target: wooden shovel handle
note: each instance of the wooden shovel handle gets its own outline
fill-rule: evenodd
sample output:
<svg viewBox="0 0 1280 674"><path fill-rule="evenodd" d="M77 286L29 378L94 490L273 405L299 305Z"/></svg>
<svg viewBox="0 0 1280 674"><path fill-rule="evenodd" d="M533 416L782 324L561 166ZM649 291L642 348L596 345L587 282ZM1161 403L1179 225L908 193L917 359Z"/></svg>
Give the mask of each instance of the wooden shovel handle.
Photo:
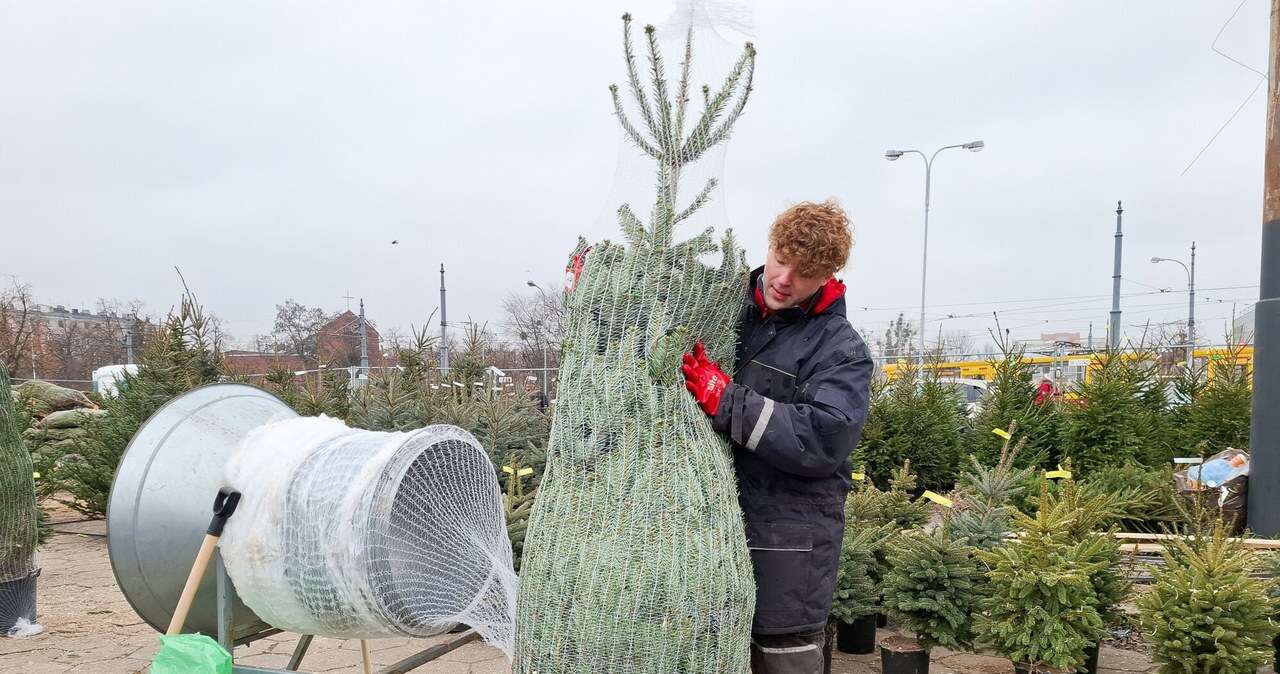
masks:
<svg viewBox="0 0 1280 674"><path fill-rule="evenodd" d="M166 632L167 636L181 633L181 632L197 591L220 537L206 534L203 540L181 594L180 598Z"/></svg>

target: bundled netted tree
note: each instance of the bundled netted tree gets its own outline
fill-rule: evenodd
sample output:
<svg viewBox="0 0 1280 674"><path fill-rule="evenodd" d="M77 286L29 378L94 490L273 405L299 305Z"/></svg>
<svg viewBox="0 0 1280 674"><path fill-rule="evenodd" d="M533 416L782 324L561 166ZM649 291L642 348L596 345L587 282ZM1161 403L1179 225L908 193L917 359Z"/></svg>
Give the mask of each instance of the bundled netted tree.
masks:
<svg viewBox="0 0 1280 674"><path fill-rule="evenodd" d="M118 385L119 396L104 399L102 407L107 413L91 419L85 427L86 434L75 441L58 460L50 478L73 496L64 504L88 514L105 514L112 479L121 456L141 424L162 405L178 395L202 385L218 381L220 361L213 339L213 327L198 303L191 296L183 296L180 307L167 317L158 334L147 340L140 356L139 371L135 374L125 373Z"/></svg>
<svg viewBox="0 0 1280 674"><path fill-rule="evenodd" d="M1153 588L1138 600L1142 629L1151 641L1154 658L1163 674L1243 674L1256 671L1273 656L1272 640L1278 630L1274 618L1280 606L1272 595L1276 580L1254 577L1260 560L1230 536L1227 527L1218 525L1209 536L1191 540L1174 539L1167 542L1164 553L1164 566L1155 568Z"/></svg>
<svg viewBox="0 0 1280 674"><path fill-rule="evenodd" d="M37 543L37 509L31 456L21 436L20 417L13 398L8 370L0 363L0 636L12 626L13 618L23 617L30 621L35 607L26 605L34 600L34 592L27 583L35 570L35 555Z"/></svg>
<svg viewBox="0 0 1280 674"><path fill-rule="evenodd" d="M678 242L675 228L709 200L717 182L710 178L693 197L679 195L681 171L728 137L750 94L756 50L748 43L720 86L701 88L702 112L689 124L693 30L687 32L678 77L672 90L653 26L644 28L650 85L643 85L631 41L631 18L623 16L624 61L639 123L625 112L619 87L611 87L616 116L628 140L657 164L656 197L646 226L626 203L617 210L625 243L578 244L584 264L576 284L566 297L560 380L545 475L529 524L522 563L514 673L521 674L684 672L741 674L747 670L754 587L728 447L684 388L679 369L680 357L700 340L710 356L732 372L735 320L741 305L747 271L742 252L727 230L717 246L712 229ZM699 258L718 251L719 263L710 267Z"/></svg>

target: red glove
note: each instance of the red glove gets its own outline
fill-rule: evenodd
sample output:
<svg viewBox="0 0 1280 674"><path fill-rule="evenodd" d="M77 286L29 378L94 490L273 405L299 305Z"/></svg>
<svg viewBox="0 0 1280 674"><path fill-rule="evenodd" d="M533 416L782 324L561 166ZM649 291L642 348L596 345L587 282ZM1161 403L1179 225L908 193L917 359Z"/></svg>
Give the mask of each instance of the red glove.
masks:
<svg viewBox="0 0 1280 674"><path fill-rule="evenodd" d="M691 353L684 354L681 367L685 380L685 385L702 409L709 415L714 416L718 410L721 397L731 378L721 370L719 365L707 358L703 344L697 341Z"/></svg>
<svg viewBox="0 0 1280 674"><path fill-rule="evenodd" d="M582 252L575 255L566 270L565 279L565 292L571 292L576 286L578 279L584 268L586 255L592 248L587 246Z"/></svg>

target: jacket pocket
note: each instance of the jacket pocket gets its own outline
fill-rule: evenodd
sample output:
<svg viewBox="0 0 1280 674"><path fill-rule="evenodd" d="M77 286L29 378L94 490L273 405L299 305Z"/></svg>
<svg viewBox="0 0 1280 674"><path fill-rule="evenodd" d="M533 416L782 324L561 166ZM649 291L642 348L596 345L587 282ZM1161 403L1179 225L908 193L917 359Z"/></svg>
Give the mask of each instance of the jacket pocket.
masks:
<svg viewBox="0 0 1280 674"><path fill-rule="evenodd" d="M813 583L813 531L811 523L746 522L747 541L751 556L757 589L756 598L756 612L753 630L777 630L806 624L807 606Z"/></svg>

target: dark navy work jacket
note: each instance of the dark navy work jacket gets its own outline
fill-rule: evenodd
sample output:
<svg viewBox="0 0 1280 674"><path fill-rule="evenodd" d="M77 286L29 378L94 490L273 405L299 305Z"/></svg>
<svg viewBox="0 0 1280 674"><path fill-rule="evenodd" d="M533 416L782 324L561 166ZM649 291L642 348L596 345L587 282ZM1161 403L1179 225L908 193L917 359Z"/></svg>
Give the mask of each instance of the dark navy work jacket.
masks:
<svg viewBox="0 0 1280 674"><path fill-rule="evenodd" d="M731 440L742 508L758 591L753 631L760 634L788 634L822 629L827 622L833 595L844 524L844 502L851 486L851 454L858 441L868 412L872 362L864 342L848 322L843 296L824 307L795 307L766 314L756 304L755 292L763 267L752 272L739 322L736 370L711 423Z"/></svg>

